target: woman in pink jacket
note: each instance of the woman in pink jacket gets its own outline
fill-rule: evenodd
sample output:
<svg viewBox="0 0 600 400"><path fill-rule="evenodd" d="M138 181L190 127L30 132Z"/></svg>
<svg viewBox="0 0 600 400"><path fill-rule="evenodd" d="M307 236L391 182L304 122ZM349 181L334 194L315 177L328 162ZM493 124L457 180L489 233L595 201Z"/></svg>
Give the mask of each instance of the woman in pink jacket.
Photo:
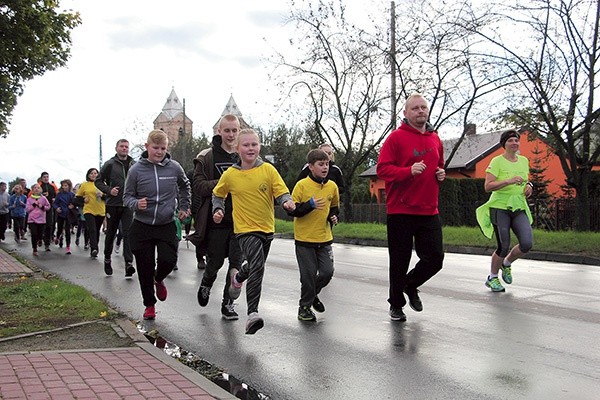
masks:
<svg viewBox="0 0 600 400"><path fill-rule="evenodd" d="M34 256L38 256L37 248L38 242L42 240L46 221L46 213L51 207L49 200L41 194L42 190L39 184L35 183L31 188L32 195L27 199L26 208L28 215L27 221L29 226Z"/></svg>

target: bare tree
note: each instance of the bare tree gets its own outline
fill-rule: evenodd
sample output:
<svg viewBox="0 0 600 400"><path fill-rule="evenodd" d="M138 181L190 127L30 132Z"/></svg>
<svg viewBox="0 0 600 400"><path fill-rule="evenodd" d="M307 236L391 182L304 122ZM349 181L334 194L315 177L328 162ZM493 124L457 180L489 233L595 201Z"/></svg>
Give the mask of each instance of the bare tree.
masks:
<svg viewBox="0 0 600 400"><path fill-rule="evenodd" d="M345 175L346 193L343 197L345 217L352 221L351 194L352 176L380 143L392 127L381 122L388 121L389 110L382 105L389 98L386 72L384 65L387 54L371 45L371 38L347 20L342 2L306 2L303 8L293 6L287 24L293 24L296 30L294 39L290 39L290 46L301 51L293 59L277 53L273 60L282 74L281 78L293 99L304 96L311 111L310 115L317 134L322 140L332 144L338 155L336 161Z"/></svg>
<svg viewBox="0 0 600 400"><path fill-rule="evenodd" d="M590 226L589 187L591 171L600 156L599 133L597 126L600 112L595 96L598 89L597 75L599 71L600 48L599 43L600 0L533 0L528 2L518 2L513 5L496 4L497 15L501 23L487 29L472 31L488 42L485 54L490 62L504 69L515 73L520 84L511 88L512 106L508 109L516 118L546 139L558 155L569 185L575 189L578 213L577 230L588 230ZM519 32L519 36L529 40L516 40L510 32Z"/></svg>
<svg viewBox="0 0 600 400"><path fill-rule="evenodd" d="M400 98L406 98L412 92L417 91L423 93L430 101L430 122L436 130L445 127L456 127L460 136L450 153L445 155L448 166L456 151L461 145L471 122L476 119L485 121L490 118L490 102L493 97L495 103L502 103L500 89L513 85L516 81L512 71L493 69L488 67L486 58L481 56L477 50L482 44L482 39L473 33L492 21L485 12L483 17L477 17L470 5L470 1L463 0L458 2L442 3L433 1L417 2L407 2L400 4L402 19L399 29L396 60L396 66L401 84Z"/></svg>

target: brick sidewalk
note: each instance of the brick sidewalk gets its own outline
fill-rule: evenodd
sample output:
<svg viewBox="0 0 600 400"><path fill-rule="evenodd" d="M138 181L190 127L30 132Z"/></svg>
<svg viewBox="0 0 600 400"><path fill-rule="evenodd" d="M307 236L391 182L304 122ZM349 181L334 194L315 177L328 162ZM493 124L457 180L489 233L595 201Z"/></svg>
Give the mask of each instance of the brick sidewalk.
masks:
<svg viewBox="0 0 600 400"><path fill-rule="evenodd" d="M29 400L54 399L59 400L76 399L99 399L103 400L122 399L126 400L165 399L236 400L235 396L229 393L200 374L182 364L148 342L129 320L119 323L125 333L134 340L136 346L123 348L0 353L0 400L25 399ZM0 248L0 276L33 275L32 271Z"/></svg>
<svg viewBox="0 0 600 400"><path fill-rule="evenodd" d="M9 254L4 251L5 250L0 249L0 274L21 275L26 275L28 276L33 274L32 270L21 263Z"/></svg>
<svg viewBox="0 0 600 400"><path fill-rule="evenodd" d="M206 400L215 398L195 383L161 361L140 348L125 348L102 351L54 352L44 352L21 354L0 354L0 398L5 399L138 399L197 399Z"/></svg>

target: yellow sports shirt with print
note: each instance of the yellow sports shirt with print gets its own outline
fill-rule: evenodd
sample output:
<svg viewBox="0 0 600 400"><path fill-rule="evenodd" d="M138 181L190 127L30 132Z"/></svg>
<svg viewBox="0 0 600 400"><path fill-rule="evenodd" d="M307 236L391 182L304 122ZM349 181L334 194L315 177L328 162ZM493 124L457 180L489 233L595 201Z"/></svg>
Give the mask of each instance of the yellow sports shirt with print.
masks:
<svg viewBox="0 0 600 400"><path fill-rule="evenodd" d="M321 198L325 200L325 206L321 209L314 209L304 216L294 218L294 239L301 242L316 243L324 243L332 241L333 237L330 224L328 219L331 207L339 207L339 190L336 184L332 181L328 181L324 184L316 182L309 177L307 177L297 182L292 194L293 201L296 203L303 203L308 201L312 198L318 199Z"/></svg>
<svg viewBox="0 0 600 400"><path fill-rule="evenodd" d="M239 234L253 232L274 233L275 228L274 207L274 199L290 192L277 170L270 164L263 163L256 167L244 170L235 165L226 170L213 190L213 195L224 199L230 193L233 205L233 213L234 233Z"/></svg>

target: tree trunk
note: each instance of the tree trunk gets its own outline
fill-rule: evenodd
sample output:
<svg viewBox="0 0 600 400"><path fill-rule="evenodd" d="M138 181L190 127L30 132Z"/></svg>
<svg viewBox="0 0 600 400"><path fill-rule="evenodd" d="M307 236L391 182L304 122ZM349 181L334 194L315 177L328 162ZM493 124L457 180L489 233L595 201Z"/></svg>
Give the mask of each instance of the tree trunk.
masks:
<svg viewBox="0 0 600 400"><path fill-rule="evenodd" d="M581 168L577 173L579 174L578 184L575 189L576 193L577 222L576 227L577 231L590 231L590 200L589 193L590 171Z"/></svg>

